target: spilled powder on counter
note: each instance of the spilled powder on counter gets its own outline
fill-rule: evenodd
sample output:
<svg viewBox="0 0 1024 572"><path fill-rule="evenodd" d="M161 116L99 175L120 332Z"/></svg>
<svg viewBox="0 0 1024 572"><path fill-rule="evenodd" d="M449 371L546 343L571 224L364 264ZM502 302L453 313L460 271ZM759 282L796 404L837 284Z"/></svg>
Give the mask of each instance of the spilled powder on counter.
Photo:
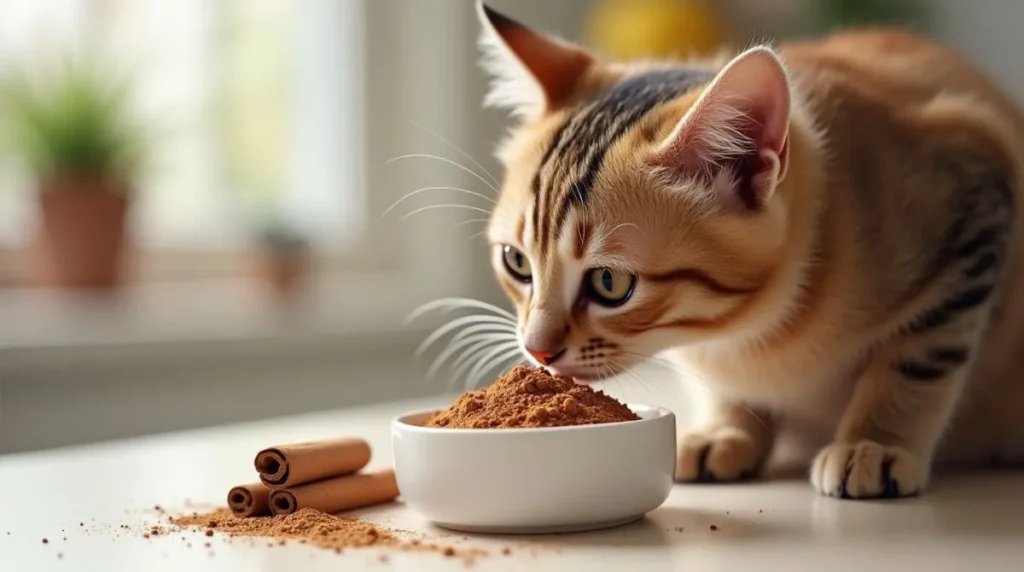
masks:
<svg viewBox="0 0 1024 572"><path fill-rule="evenodd" d="M553 376L543 369L518 366L484 389L464 393L446 410L437 413L426 422L427 427L466 428L510 428L551 427L598 424L636 420L640 418L620 402L602 392L577 383L565 376Z"/></svg>
<svg viewBox="0 0 1024 572"><path fill-rule="evenodd" d="M170 517L169 522L178 529L193 528L203 528L208 535L215 530L220 534L235 538L272 538L282 545L291 540L340 553L350 548L378 547L409 551L422 551L456 555L470 563L476 558L488 554L480 549L456 549L452 547L426 543L419 540L404 541L387 529L353 517L333 515L310 509L302 509L288 515L239 518L234 516L228 508L221 508L208 513Z"/></svg>

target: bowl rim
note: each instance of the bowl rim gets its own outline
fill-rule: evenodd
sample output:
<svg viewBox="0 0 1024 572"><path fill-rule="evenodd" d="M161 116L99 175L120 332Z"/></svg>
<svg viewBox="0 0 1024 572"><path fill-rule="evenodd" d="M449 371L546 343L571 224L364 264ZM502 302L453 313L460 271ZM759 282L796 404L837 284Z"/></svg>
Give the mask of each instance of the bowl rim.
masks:
<svg viewBox="0 0 1024 572"><path fill-rule="evenodd" d="M428 434L467 435L492 435L497 433L515 435L532 435L548 433L560 433L584 431L607 430L619 427L632 427L657 423L667 418L674 419L675 413L667 407L637 403L624 403L629 408L636 413L638 408L654 414L635 420L621 421L605 423L552 427L494 428L464 428L430 427L409 423L405 419L434 413L444 408L435 408L409 411L393 417L391 424L393 428L411 432Z"/></svg>

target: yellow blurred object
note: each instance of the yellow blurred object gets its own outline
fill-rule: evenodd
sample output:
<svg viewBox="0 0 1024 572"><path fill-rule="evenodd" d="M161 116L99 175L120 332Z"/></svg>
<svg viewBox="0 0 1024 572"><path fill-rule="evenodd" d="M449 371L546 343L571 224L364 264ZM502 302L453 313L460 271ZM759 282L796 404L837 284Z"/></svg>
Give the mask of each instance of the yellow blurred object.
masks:
<svg viewBox="0 0 1024 572"><path fill-rule="evenodd" d="M607 55L618 59L678 57L712 52L720 46L723 38L723 26L717 15L702 0L603 0L585 21L585 33L589 44Z"/></svg>

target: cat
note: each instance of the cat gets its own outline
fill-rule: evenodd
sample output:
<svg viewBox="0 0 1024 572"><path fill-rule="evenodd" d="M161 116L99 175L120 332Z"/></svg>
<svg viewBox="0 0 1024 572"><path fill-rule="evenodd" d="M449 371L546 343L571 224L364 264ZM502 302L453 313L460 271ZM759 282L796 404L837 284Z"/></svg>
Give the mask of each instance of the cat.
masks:
<svg viewBox="0 0 1024 572"><path fill-rule="evenodd" d="M1018 366L1024 347L1019 193L1024 172L1024 114L992 81L948 48L897 29L850 29L813 41L751 47L736 54L693 61L614 62L526 26L478 2L484 66L493 80L485 103L508 110L518 120L497 150L506 172L487 232L496 278L518 310L519 339L534 363L586 383L626 371L656 354L664 355L712 389L693 427L680 435L676 471L677 481L731 481L759 475L786 434L811 447L805 459L813 488L824 495L849 499L898 498L921 494L939 463L970 465L1024 461L1024 374Z"/></svg>

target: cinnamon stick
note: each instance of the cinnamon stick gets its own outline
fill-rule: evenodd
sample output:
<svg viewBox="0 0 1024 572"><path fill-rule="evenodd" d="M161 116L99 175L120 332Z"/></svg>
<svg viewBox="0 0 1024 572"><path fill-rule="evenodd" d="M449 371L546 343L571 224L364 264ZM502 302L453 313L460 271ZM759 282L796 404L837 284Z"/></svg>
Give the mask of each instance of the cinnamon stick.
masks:
<svg viewBox="0 0 1024 572"><path fill-rule="evenodd" d="M356 438L345 438L334 440L283 445L264 449L257 454L254 463L262 483L272 488L282 488L291 487L327 478L355 473L367 465L371 456L371 451L367 441Z"/></svg>
<svg viewBox="0 0 1024 572"><path fill-rule="evenodd" d="M334 478L286 489L274 489L270 495L270 507L275 515L287 515L301 509L307 508L329 513L335 513L393 501L399 496L399 492L394 471L389 469Z"/></svg>
<svg viewBox="0 0 1024 572"><path fill-rule="evenodd" d="M235 517L244 518L255 516L265 516L271 514L269 499L270 489L261 482L256 482L245 485L241 485L231 488L227 497L227 503Z"/></svg>

